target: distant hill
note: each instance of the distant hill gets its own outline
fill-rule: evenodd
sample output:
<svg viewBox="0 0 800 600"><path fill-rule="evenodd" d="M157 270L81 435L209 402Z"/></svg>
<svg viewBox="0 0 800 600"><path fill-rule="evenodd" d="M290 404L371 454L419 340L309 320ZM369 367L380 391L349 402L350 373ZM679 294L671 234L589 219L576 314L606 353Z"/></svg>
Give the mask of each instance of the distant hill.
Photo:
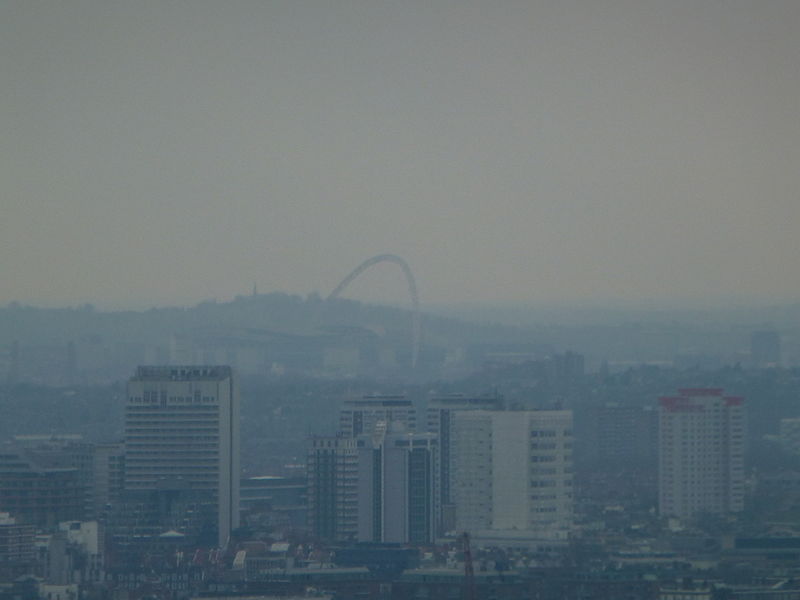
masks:
<svg viewBox="0 0 800 600"><path fill-rule="evenodd" d="M138 364L192 363L231 364L244 374L395 378L410 377L417 381L464 376L491 360L516 361L569 350L584 354L590 371L606 361L615 369L644 362L713 368L728 364L748 364L751 332L770 328L780 333L784 366L800 364L800 306L702 310L652 310L457 306L434 308L441 316L422 314L422 347L418 367L411 372L411 315L408 310L341 299L325 300L314 294L306 296L272 293L238 297L228 302L204 302L192 307L169 307L138 311L103 311L88 307L45 309L13 304L0 309L0 380L47 385L109 383L126 379Z"/></svg>
<svg viewBox="0 0 800 600"><path fill-rule="evenodd" d="M72 383L85 381L111 381L127 377L137 364L175 362L241 363L242 370L256 371L277 367L322 372L326 354L339 350L347 359L347 351L376 356L398 371L408 366L411 341L411 316L408 310L367 304L345 299L324 300L316 295L302 296L279 293L238 297L230 302L204 302L189 308L168 307L139 311L99 311L88 305L76 308L48 309L12 304L0 310L0 369L14 379L39 383ZM530 333L516 327L471 323L451 318L423 315L423 359L439 363L447 349L478 343L519 343L530 340Z"/></svg>

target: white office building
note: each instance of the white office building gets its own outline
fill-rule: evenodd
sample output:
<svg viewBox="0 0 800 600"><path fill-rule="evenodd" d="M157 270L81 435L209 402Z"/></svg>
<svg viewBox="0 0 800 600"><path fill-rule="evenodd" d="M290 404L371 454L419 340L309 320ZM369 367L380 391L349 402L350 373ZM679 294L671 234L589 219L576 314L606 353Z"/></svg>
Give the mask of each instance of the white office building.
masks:
<svg viewBox="0 0 800 600"><path fill-rule="evenodd" d="M231 368L226 366L140 366L128 383L125 422L125 491L155 490L176 481L198 492L209 492L217 510L218 545L225 546L232 529L239 526L240 443L239 432L239 400L237 384Z"/></svg>
<svg viewBox="0 0 800 600"><path fill-rule="evenodd" d="M451 479L450 497L455 506L455 522L457 531L488 532L514 531L514 535L525 534L533 538L549 537L562 538L567 536L573 522L572 411L477 411L455 411L451 417L450 447Z"/></svg>
<svg viewBox="0 0 800 600"><path fill-rule="evenodd" d="M454 529L454 507L451 497L452 476L451 443L451 435L453 416L456 411L477 410L503 410L504 406L503 398L498 395L484 396L467 396L458 394L443 396L437 396L430 399L427 410L427 431L436 434L439 440L439 450L437 457L436 473L438 480L441 499L441 511L440 520L438 525L440 533Z"/></svg>

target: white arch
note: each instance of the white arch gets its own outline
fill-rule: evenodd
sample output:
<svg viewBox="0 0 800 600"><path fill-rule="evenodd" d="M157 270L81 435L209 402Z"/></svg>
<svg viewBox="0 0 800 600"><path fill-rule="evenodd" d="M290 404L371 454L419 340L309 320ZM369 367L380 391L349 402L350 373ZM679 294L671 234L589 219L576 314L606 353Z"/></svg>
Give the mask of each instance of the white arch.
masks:
<svg viewBox="0 0 800 600"><path fill-rule="evenodd" d="M371 257L360 264L341 281L328 296L328 300L334 299L357 277L368 268L380 262L389 262L400 266L406 278L412 305L412 355L411 366L415 369L418 359L421 340L421 327L417 289L413 275L407 262L399 256L391 254L382 254Z"/></svg>

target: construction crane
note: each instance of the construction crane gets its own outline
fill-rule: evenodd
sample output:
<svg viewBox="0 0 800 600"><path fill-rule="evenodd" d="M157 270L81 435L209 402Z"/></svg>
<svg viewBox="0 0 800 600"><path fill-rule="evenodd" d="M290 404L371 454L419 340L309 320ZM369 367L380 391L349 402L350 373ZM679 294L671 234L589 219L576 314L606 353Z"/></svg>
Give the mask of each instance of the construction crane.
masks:
<svg viewBox="0 0 800 600"><path fill-rule="evenodd" d="M477 600L477 597L472 556L470 544L470 537L468 532L464 532L461 537L462 545L464 556L464 562L465 592L464 596L466 600Z"/></svg>

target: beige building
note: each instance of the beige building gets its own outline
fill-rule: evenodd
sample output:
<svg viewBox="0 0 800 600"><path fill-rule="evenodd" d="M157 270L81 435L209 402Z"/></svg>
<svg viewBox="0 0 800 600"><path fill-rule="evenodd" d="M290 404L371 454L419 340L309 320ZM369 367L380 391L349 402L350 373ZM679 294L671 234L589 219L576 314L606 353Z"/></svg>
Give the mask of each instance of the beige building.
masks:
<svg viewBox="0 0 800 600"><path fill-rule="evenodd" d="M427 410L427 431L436 434L439 440L439 451L436 455L436 476L440 497L441 510L437 518L437 530L440 535L455 528L455 507L451 497L452 475L452 465L451 434L454 413L459 411L476 410L503 410L504 406L503 398L498 395L484 396L466 396L459 394L433 397L429 400Z"/></svg>
<svg viewBox="0 0 800 600"><path fill-rule="evenodd" d="M531 537L566 537L573 522L572 411L476 411L453 412L450 449L451 453L451 498L455 506L455 522L457 531L501 531L528 532Z"/></svg>
<svg viewBox="0 0 800 600"><path fill-rule="evenodd" d="M226 544L231 530L239 526L240 440L239 435L239 402L238 389L232 369L226 366L159 366L155 367L139 367L128 383L125 419L125 491L157 489L172 482L187 484L191 490L211 492L217 511L218 542L221 547Z"/></svg>
<svg viewBox="0 0 800 600"><path fill-rule="evenodd" d="M742 511L744 503L744 404L741 398L724 396L722 389L682 389L677 396L659 398L659 512L662 516L688 519L704 513L721 514Z"/></svg>

